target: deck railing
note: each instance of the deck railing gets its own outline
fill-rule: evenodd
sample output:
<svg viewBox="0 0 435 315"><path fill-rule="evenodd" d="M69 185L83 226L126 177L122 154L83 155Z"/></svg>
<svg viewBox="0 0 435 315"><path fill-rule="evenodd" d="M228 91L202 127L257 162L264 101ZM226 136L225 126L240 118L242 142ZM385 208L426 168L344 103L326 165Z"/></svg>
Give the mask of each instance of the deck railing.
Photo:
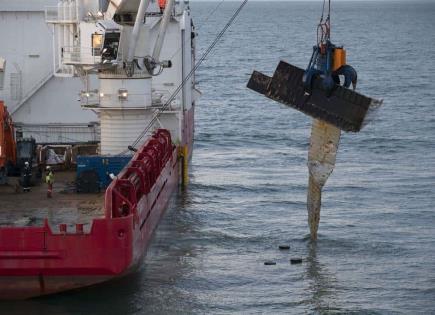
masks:
<svg viewBox="0 0 435 315"><path fill-rule="evenodd" d="M65 64L93 65L101 63L102 59L100 49L96 49L91 47L73 46L66 46L61 48L61 53L62 63Z"/></svg>
<svg viewBox="0 0 435 315"><path fill-rule="evenodd" d="M136 208L142 197L149 193L156 182L159 176L172 155L174 148L171 141L171 136L169 131L165 129L158 129L139 151L135 154L129 163L111 184L106 191L105 204L106 218L123 217L136 212Z"/></svg>

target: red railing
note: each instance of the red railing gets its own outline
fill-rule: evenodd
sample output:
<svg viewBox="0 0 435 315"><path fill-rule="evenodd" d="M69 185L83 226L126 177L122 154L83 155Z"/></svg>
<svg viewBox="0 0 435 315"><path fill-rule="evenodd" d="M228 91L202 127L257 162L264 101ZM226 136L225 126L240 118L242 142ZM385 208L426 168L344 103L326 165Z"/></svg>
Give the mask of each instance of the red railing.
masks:
<svg viewBox="0 0 435 315"><path fill-rule="evenodd" d="M137 205L141 198L148 194L155 183L162 170L170 158L175 147L172 144L170 132L165 129L158 129L152 136L133 157L129 163L117 177L109 186L106 191L105 200L106 218L113 218L126 216L136 212Z"/></svg>

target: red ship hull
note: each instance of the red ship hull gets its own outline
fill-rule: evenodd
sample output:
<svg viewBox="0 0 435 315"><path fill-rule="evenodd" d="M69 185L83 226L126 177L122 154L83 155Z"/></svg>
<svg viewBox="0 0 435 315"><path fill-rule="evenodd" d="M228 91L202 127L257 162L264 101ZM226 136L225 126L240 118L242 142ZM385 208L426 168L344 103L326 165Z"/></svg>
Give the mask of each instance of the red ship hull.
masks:
<svg viewBox="0 0 435 315"><path fill-rule="evenodd" d="M0 228L0 299L23 299L60 292L92 285L123 276L136 269L144 257L154 231L166 209L169 201L179 182L180 165L178 155L178 147L172 145L169 132L160 129L155 136L147 141L107 189L105 197L105 217L93 219L90 233L84 233L81 224L77 225L75 231L66 231L66 226L60 226L60 232L54 232L46 220L42 227L8 227ZM182 137L182 145L187 145L191 153L193 138L193 108L185 114L185 126Z"/></svg>

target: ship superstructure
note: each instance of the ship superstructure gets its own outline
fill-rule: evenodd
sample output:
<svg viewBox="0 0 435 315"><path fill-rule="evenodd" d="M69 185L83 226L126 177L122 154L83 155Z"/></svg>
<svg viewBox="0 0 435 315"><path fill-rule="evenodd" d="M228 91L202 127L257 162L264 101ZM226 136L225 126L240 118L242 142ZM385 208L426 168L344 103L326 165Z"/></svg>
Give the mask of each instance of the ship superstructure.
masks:
<svg viewBox="0 0 435 315"><path fill-rule="evenodd" d="M101 153L111 155L118 154L126 149L126 144L134 142L143 131L145 125L154 118L156 112L160 110L156 125L170 129L174 141L179 142L183 141L181 121L185 113L190 111L195 97L194 76L190 76L188 80L182 81L192 69L194 64L194 39L190 14L184 2L175 5L175 1L168 1L163 10L156 2L135 0L125 1L110 1L104 13L98 10L98 4L87 1L61 1L57 6L46 9L46 19L49 24L54 25L55 47L58 61L57 73L72 73L81 77L85 84L80 96L81 106L97 113L101 126ZM92 87L90 75L98 75L98 86ZM170 100L172 94L183 83L183 87L175 98Z"/></svg>
<svg viewBox="0 0 435 315"><path fill-rule="evenodd" d="M155 2L147 0L113 0L103 7L98 1L61 1L45 9L45 19L53 33L54 74L68 80L72 76L80 78L84 85L78 92L82 109L96 114L101 128L101 139L97 155L77 157L77 172L65 171L57 173L57 190L53 200L44 199L43 188L35 186L30 193L17 195L5 188L0 188L3 215L0 224L0 297L5 298L23 298L52 293L94 284L124 275L135 269L143 258L152 235L180 179L179 175L187 170L186 166L192 151L195 100L199 94L195 87L195 34L188 3L171 0ZM75 193L83 189L93 193L84 195Z"/></svg>
<svg viewBox="0 0 435 315"><path fill-rule="evenodd" d="M14 121L18 135L26 138L33 137L38 143L53 144L93 143L99 141L99 127L97 115L91 111L83 111L78 100L78 91L83 87L79 77L71 77L71 74L59 74L53 56L53 47L54 27L46 23L46 8L58 5L58 0L15 0L13 1L1 1L0 8L0 37L3 43L0 47L0 59L5 60L8 65L4 74L4 82L0 87L0 93Z"/></svg>

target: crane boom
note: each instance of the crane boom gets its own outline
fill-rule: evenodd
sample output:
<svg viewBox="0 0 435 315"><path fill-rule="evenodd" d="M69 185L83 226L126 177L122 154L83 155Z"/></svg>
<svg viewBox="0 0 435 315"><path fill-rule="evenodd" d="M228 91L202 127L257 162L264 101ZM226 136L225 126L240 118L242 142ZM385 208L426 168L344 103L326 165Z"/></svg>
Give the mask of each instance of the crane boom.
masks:
<svg viewBox="0 0 435 315"><path fill-rule="evenodd" d="M130 39L128 50L127 62L129 63L133 62L134 56L135 51L139 36L140 28L140 27L143 22L143 18L148 7L150 2L150 0L141 0L136 17L135 22Z"/></svg>
<svg viewBox="0 0 435 315"><path fill-rule="evenodd" d="M165 8L157 37L154 47L154 48L152 56L153 60L159 60L161 51L165 37L166 32L170 18L171 18L171 14L174 4L175 0L169 0L166 2L168 2Z"/></svg>

